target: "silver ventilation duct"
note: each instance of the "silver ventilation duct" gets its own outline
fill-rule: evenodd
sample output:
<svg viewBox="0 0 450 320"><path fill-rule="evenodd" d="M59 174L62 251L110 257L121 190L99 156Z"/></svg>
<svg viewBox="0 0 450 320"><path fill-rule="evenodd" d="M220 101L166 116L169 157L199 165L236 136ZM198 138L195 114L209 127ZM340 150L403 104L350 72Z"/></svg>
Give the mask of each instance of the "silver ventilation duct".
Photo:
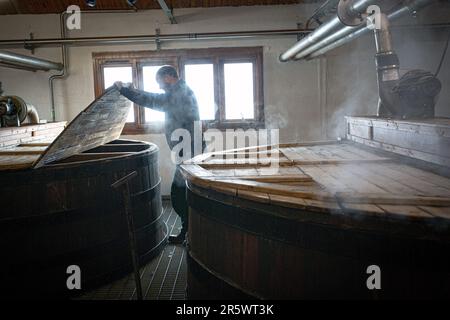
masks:
<svg viewBox="0 0 450 320"><path fill-rule="evenodd" d="M7 51L0 50L0 65L13 68L18 68L35 71L40 70L46 71L53 70L62 70L64 66L60 63L57 63L46 60L19 54Z"/></svg>
<svg viewBox="0 0 450 320"><path fill-rule="evenodd" d="M284 62L295 59L309 59L317 57L354 39L370 31L369 27L363 23L358 26L349 26L344 24L337 15L330 20L322 25L313 32L280 55L280 61ZM398 1L399 5L386 16L391 20L398 18L407 14L412 13L436 1L437 0L406 0ZM356 16L364 14L369 6L374 4L379 5L384 4L384 1L377 1L347 0L347 13L352 14Z"/></svg>
<svg viewBox="0 0 450 320"><path fill-rule="evenodd" d="M296 44L280 55L279 59L283 62L294 59L295 56L301 54L301 52L307 49L311 46L314 45L329 35L337 32L344 28L349 28L342 23L338 16L336 16L329 21L323 24L312 33L298 42ZM349 11L350 11L356 14L360 14L365 13L368 6L374 4L378 1L372 0L355 0L349 7Z"/></svg>
<svg viewBox="0 0 450 320"><path fill-rule="evenodd" d="M327 52L339 47L371 31L367 25L363 24L357 27L351 27L353 31L335 38L333 42L332 39L325 39L319 45L312 49L306 59L312 59L324 54ZM391 21L395 20L408 14L413 15L417 11L437 1L435 0L412 0L407 2L399 8L392 11L391 13L387 14L387 18Z"/></svg>

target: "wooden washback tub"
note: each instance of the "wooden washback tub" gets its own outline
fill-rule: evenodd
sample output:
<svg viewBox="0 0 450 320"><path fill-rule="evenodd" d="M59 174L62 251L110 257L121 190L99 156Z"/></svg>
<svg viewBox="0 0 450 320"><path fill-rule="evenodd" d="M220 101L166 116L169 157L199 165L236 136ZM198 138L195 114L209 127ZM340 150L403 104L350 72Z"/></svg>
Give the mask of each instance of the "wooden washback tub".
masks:
<svg viewBox="0 0 450 320"><path fill-rule="evenodd" d="M358 298L426 298L450 296L450 172L448 167L422 161L373 148L349 141L336 142L300 143L269 147L269 151L256 147L201 155L185 163L182 167L188 182L189 219L188 256L188 297L192 299L243 298L277 299ZM381 290L368 290L367 281L373 272L370 266L379 266L381 274ZM279 157L279 172L274 172L263 160L271 156ZM442 135L436 139L448 139Z"/></svg>
<svg viewBox="0 0 450 320"><path fill-rule="evenodd" d="M128 102L114 90L110 90L79 115L52 143L42 142L23 143L16 146L0 149L0 192L2 199L0 218L0 251L2 255L0 278L0 294L9 297L29 297L63 296L81 293L131 269L131 262L128 239L127 227L121 193L114 190L110 185L134 170L139 175L130 181L131 200L139 258L142 263L159 253L167 240L167 227L161 219L162 210L157 146L147 142L118 139L129 107ZM69 276L66 272L69 265L78 265L81 270L81 290L69 291L66 286L66 281Z"/></svg>

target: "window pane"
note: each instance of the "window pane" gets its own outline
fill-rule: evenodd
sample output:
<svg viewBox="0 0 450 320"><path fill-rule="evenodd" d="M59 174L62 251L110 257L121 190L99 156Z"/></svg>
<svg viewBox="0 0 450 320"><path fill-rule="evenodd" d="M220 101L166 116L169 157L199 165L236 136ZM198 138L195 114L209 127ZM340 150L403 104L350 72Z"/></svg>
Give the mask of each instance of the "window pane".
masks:
<svg viewBox="0 0 450 320"><path fill-rule="evenodd" d="M128 67L103 67L104 77L104 87L105 89L113 85L117 81L121 81L125 83L128 82L132 83L132 66ZM134 122L134 109L132 106L129 111L126 122Z"/></svg>
<svg viewBox="0 0 450 320"><path fill-rule="evenodd" d="M214 84L214 77L213 64L192 64L188 65L185 65L185 80L187 84L193 91L196 97L199 107L199 114L201 120L214 120L215 118Z"/></svg>
<svg viewBox="0 0 450 320"><path fill-rule="evenodd" d="M144 91L155 93L164 93L164 91L160 89L158 84L156 81L156 74L161 66L143 66L143 77ZM147 108L145 108L145 118L146 122L165 121L165 113L157 111Z"/></svg>
<svg viewBox="0 0 450 320"><path fill-rule="evenodd" d="M254 104L253 81L253 63L226 63L224 66L225 90L225 114L227 120L242 119L254 119Z"/></svg>

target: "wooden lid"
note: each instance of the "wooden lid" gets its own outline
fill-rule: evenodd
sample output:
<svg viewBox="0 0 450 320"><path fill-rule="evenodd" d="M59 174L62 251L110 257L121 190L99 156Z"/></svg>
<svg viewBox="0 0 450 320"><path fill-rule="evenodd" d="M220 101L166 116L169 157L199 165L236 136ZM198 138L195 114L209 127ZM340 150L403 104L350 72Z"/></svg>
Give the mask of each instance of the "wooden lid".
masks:
<svg viewBox="0 0 450 320"><path fill-rule="evenodd" d="M285 144L267 147L254 147L203 154L183 163L181 167L191 189L200 194L206 193L211 190L231 196L234 202L238 198L279 206L319 212L353 216L368 215L383 219L405 222L427 221L450 222L450 178L406 164L392 154L382 153L378 150L365 148L361 145L346 141L342 142L321 142ZM267 162L270 157L278 167Z"/></svg>
<svg viewBox="0 0 450 320"><path fill-rule="evenodd" d="M126 121L128 113L132 103L126 98L113 86L112 86L100 97L94 101L74 119L35 162L32 168L39 168L49 163L66 158L107 143L120 137L121 133Z"/></svg>

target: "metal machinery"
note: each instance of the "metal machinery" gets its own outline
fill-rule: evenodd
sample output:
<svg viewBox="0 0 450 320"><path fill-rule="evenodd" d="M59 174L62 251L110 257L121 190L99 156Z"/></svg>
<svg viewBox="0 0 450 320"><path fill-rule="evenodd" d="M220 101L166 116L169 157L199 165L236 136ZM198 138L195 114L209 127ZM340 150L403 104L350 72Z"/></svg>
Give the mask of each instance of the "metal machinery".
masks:
<svg viewBox="0 0 450 320"><path fill-rule="evenodd" d="M374 30L377 50L376 59L379 93L378 116L400 119L417 118L427 118L434 117L434 107L441 88L441 83L436 77L439 70L434 74L421 70L412 70L400 77L399 72L399 60L393 49L389 24L389 20L394 20L406 15L414 15L419 10L436 2L436 0L404 0L400 1L380 0L340 0L337 7L337 15L321 25L308 35L280 55L280 61L285 62L292 60L308 60L316 58L331 50L351 41L368 32Z"/></svg>
<svg viewBox="0 0 450 320"><path fill-rule="evenodd" d="M393 48L389 22L387 15L381 12L379 7L375 5L368 7L366 13L362 14L352 10L354 0L341 0L338 5L337 15L341 22L347 26L356 27L366 22L374 31L376 46L376 62L379 93L378 112L378 116L403 119L414 118L433 118L435 114L434 109L438 95L442 86L440 81L430 72L418 69L409 71L400 77L399 70L399 59Z"/></svg>
<svg viewBox="0 0 450 320"><path fill-rule="evenodd" d="M12 126L16 126L18 127L26 120L28 115L28 122L35 124L39 123L39 116L35 107L30 104L26 103L23 99L17 96L3 96L3 92L2 87L0 81L0 127Z"/></svg>
<svg viewBox="0 0 450 320"><path fill-rule="evenodd" d="M28 115L29 123L39 123L39 117L35 107L30 104L26 103L23 99L17 96L0 96L0 127L11 126L20 126L22 122L24 122Z"/></svg>

